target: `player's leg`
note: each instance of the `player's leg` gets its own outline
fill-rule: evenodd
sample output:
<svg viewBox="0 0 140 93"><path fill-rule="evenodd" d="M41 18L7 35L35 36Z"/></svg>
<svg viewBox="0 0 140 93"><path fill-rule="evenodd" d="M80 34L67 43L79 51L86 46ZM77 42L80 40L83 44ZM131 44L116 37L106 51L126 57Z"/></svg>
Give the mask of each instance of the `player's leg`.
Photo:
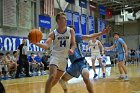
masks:
<svg viewBox="0 0 140 93"><path fill-rule="evenodd" d="M52 87L58 82L64 73L64 72L66 69L67 64L67 60L65 59L60 59L62 60L57 60L59 61L55 62L56 63L58 68L57 67L57 72L55 76L55 78L52 83Z"/></svg>
<svg viewBox="0 0 140 93"><path fill-rule="evenodd" d="M96 72L95 62L96 58L95 54L94 56L93 54L91 59L92 61L92 66L94 73L94 78L96 78L98 76Z"/></svg>
<svg viewBox="0 0 140 93"><path fill-rule="evenodd" d="M103 78L107 77L105 75L105 66L103 65L101 56L99 56L97 57L100 65L102 69L103 77Z"/></svg>
<svg viewBox="0 0 140 93"><path fill-rule="evenodd" d="M71 67L68 67L65 73L62 77L60 81L60 83L64 91L64 93L68 93L67 82L69 80L73 78L74 77L78 78L80 76L80 72L79 68L80 70L78 63L78 62L74 63L73 63L69 66Z"/></svg>
<svg viewBox="0 0 140 93"><path fill-rule="evenodd" d="M120 60L118 63L118 67L120 75L120 77L118 78L122 79L123 78L123 74L122 63Z"/></svg>
<svg viewBox="0 0 140 93"><path fill-rule="evenodd" d="M50 93L51 91L52 86L53 82L55 79L57 72L57 68L59 68L55 65L51 64L49 70L50 74L49 72L49 77L46 83L45 89L45 93Z"/></svg>
<svg viewBox="0 0 140 93"><path fill-rule="evenodd" d="M128 80L126 67L125 66L125 61L124 63L125 58L125 54L123 53L118 55L118 59L119 63L118 61L118 66L120 74L120 78L125 78L123 79ZM125 73L125 77L123 77L123 71Z"/></svg>
<svg viewBox="0 0 140 93"><path fill-rule="evenodd" d="M70 75L69 75L66 71L62 77L59 82L64 91L64 93L68 93L67 81L68 81L74 77Z"/></svg>
<svg viewBox="0 0 140 93"><path fill-rule="evenodd" d="M54 81L52 83L52 87L58 82L63 75L64 73L65 72L57 69L57 71Z"/></svg>
<svg viewBox="0 0 140 93"><path fill-rule="evenodd" d="M86 87L89 93L94 93L93 90L93 86L91 82L90 83L89 74L88 68L83 68L82 71L82 75L84 83L85 81Z"/></svg>

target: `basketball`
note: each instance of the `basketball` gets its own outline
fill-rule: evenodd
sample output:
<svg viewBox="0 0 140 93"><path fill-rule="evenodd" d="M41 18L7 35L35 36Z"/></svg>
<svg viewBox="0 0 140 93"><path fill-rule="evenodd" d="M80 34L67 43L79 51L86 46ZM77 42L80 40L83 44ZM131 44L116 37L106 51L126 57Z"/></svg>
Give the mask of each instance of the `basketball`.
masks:
<svg viewBox="0 0 140 93"><path fill-rule="evenodd" d="M30 33L28 34L28 38L31 43L36 43L41 41L43 36L41 31L38 30L40 29L32 29Z"/></svg>

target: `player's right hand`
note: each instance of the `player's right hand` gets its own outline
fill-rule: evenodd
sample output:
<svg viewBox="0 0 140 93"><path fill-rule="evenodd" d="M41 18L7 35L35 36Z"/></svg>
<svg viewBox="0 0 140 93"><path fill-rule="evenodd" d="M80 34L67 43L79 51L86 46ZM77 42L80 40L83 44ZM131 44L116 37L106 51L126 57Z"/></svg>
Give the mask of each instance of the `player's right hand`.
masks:
<svg viewBox="0 0 140 93"><path fill-rule="evenodd" d="M69 51L70 56L71 55L75 54L74 53L74 52L71 48Z"/></svg>

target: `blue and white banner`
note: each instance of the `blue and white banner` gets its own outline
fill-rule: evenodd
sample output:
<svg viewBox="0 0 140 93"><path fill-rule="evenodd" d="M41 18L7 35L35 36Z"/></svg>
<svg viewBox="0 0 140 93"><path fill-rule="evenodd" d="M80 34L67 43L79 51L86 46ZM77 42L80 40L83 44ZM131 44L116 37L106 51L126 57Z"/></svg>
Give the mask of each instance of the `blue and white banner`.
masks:
<svg viewBox="0 0 140 93"><path fill-rule="evenodd" d="M103 5L99 5L99 14L104 15L106 15L106 9Z"/></svg>
<svg viewBox="0 0 140 93"><path fill-rule="evenodd" d="M93 34L95 31L95 22L93 17L91 16L89 16L88 20L89 18L89 34Z"/></svg>
<svg viewBox="0 0 140 93"><path fill-rule="evenodd" d="M74 12L73 14L73 18L75 30L75 33L80 33L79 24L79 19L80 17L78 12Z"/></svg>
<svg viewBox="0 0 140 93"><path fill-rule="evenodd" d="M42 15L39 15L39 27L47 28L50 29L51 27L51 17Z"/></svg>
<svg viewBox="0 0 140 93"><path fill-rule="evenodd" d="M87 25L86 20L87 22L86 17L86 16L87 15L83 14L81 16L81 26L82 34L84 35L88 34L86 32Z"/></svg>
<svg viewBox="0 0 140 93"><path fill-rule="evenodd" d="M98 32L101 32L102 30L102 21L99 17L98 22Z"/></svg>
<svg viewBox="0 0 140 93"><path fill-rule="evenodd" d="M105 29L106 25L105 21L104 21L100 19L98 19L98 32L104 31L102 30ZM101 36L104 38L106 38L106 35Z"/></svg>
<svg viewBox="0 0 140 93"><path fill-rule="evenodd" d="M105 29L106 25L106 22L104 21L102 21L102 30ZM103 35L103 38L106 38L106 35Z"/></svg>
<svg viewBox="0 0 140 93"><path fill-rule="evenodd" d="M86 52L86 50L88 47L88 43L87 42L83 42L83 46L82 44L83 48L82 52Z"/></svg>
<svg viewBox="0 0 140 93"><path fill-rule="evenodd" d="M72 25L72 15L71 10L65 10L66 15L67 19L67 26L70 25Z"/></svg>
<svg viewBox="0 0 140 93"><path fill-rule="evenodd" d="M0 36L0 51L13 51L17 50L19 45L22 44L23 37L22 39L21 37L11 36ZM35 44L31 44L27 38L25 38L23 39L27 39L28 52L29 51L45 51L43 49L39 47L34 45ZM46 40L41 40L40 43L45 43Z"/></svg>
<svg viewBox="0 0 140 93"><path fill-rule="evenodd" d="M87 8L87 0L79 0L79 6L85 8Z"/></svg>

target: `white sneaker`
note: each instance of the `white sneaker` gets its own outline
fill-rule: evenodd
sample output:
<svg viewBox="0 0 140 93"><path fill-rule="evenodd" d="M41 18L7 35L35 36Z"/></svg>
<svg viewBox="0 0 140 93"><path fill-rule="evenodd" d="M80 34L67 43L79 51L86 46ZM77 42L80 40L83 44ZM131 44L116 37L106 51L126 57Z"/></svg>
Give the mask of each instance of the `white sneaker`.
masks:
<svg viewBox="0 0 140 93"><path fill-rule="evenodd" d="M124 79L124 81L128 81L129 80L128 76L125 76Z"/></svg>

